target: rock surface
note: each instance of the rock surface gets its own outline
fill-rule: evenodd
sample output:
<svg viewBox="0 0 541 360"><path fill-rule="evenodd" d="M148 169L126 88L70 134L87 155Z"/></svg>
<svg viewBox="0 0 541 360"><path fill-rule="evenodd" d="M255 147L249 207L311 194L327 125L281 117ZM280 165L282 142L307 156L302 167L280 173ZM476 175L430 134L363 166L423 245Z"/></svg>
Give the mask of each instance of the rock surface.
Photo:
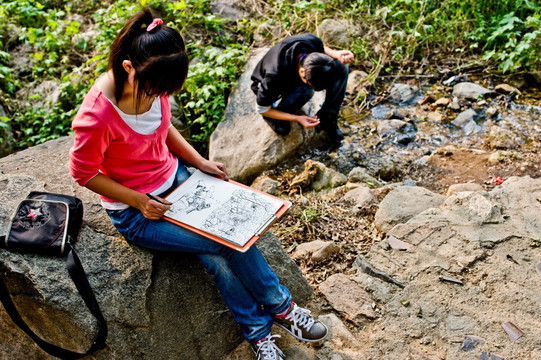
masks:
<svg viewBox="0 0 541 360"><path fill-rule="evenodd" d="M307 243L300 244L295 250L292 255L294 259L303 259L303 258L316 263L322 262L331 258L333 255L339 251L339 248L334 242L330 241L315 240Z"/></svg>
<svg viewBox="0 0 541 360"><path fill-rule="evenodd" d="M377 199L369 188L365 186L360 186L356 188L349 191L344 195L344 199L354 202L354 207L355 211L361 211L367 209L371 206L377 203Z"/></svg>
<svg viewBox="0 0 541 360"><path fill-rule="evenodd" d="M214 0L211 4L211 10L213 13L225 18L236 20L241 20L244 18L248 17L249 13L245 8L247 7L241 2L236 0Z"/></svg>
<svg viewBox="0 0 541 360"><path fill-rule="evenodd" d="M328 188L333 188L344 184L348 178L344 175L334 170L327 167L322 163L308 159L304 165L304 171L296 176L292 181L290 185L293 188L298 187L316 190L317 191Z"/></svg>
<svg viewBox="0 0 541 360"><path fill-rule="evenodd" d="M350 46L350 41L348 35L348 31L349 25L347 20L324 19L321 23L318 28L319 35L321 33L321 38L326 45L336 49L346 49Z"/></svg>
<svg viewBox="0 0 541 360"><path fill-rule="evenodd" d="M391 88L389 96L389 101L395 104L402 105L407 105L413 103L419 92L419 88L416 86L412 86L405 84L397 83Z"/></svg>
<svg viewBox="0 0 541 360"><path fill-rule="evenodd" d="M465 135L469 135L476 132L480 131L481 127L475 123L474 118L476 114L475 110L469 109L465 111L457 115L457 116L451 123L463 129Z"/></svg>
<svg viewBox="0 0 541 360"><path fill-rule="evenodd" d="M483 190L482 186L478 184L472 183L463 183L461 184L454 184L449 187L447 192L447 196L450 196L460 192L469 191L479 191Z"/></svg>
<svg viewBox="0 0 541 360"><path fill-rule="evenodd" d="M353 278L374 297L383 314L358 340L365 343L364 358L378 358L379 354L386 354L386 358L401 359L417 358L438 359L470 359L491 353L506 359L535 359L541 333L536 314L541 310L541 281L535 265L541 257L541 250L535 241L541 230L541 179L512 177L491 191L462 192L451 196L440 206L415 216L405 223L396 225L387 234L414 246L405 252L390 248L385 241L374 244L366 259L374 268L384 271L388 276L406 284L404 290L382 279L359 271ZM525 335L513 342L501 325L506 322L511 322L523 331ZM462 350L466 338L472 336L484 339L468 351Z"/></svg>
<svg viewBox="0 0 541 360"><path fill-rule="evenodd" d="M372 308L372 299L369 294L356 283L347 276L343 274L334 274L321 284L319 288L334 309L345 315L346 318L357 326L361 325L363 320L376 318L376 314Z"/></svg>
<svg viewBox="0 0 541 360"><path fill-rule="evenodd" d="M491 93L491 91L478 84L467 82L462 82L455 85L453 89L453 96L459 97L463 97L471 99L476 99Z"/></svg>
<svg viewBox="0 0 541 360"><path fill-rule="evenodd" d="M405 222L414 216L432 207L437 207L442 204L445 198L426 189L421 187L411 186L398 186L388 194L380 204L379 208L375 216L376 227L382 232L388 232L394 225Z"/></svg>
<svg viewBox="0 0 541 360"><path fill-rule="evenodd" d="M538 236L541 230L541 180L527 177L512 177L490 191L478 190L471 186L471 190L458 192L446 198L440 195L433 207L401 220L391 228L383 241L375 242L365 256L359 257L347 268L328 277L319 284L318 291L325 299L319 317L329 328L330 335L321 346L316 347L305 345L278 331L282 336L277 342L289 358L314 360L331 359L396 359L400 360L423 359L513 359L538 360L541 329L537 324L541 301L541 249ZM226 360L249 359L252 351L244 343L229 355ZM520 328L519 335L505 330ZM390 191L383 199L382 204L389 197L394 197ZM396 190L406 187L385 185ZM412 202L405 202L401 206L410 207ZM417 189L411 185L404 191ZM395 197L394 204L401 204Z"/></svg>
<svg viewBox="0 0 541 360"><path fill-rule="evenodd" d="M68 154L73 138L67 137L40 145L7 157L0 159L0 232L5 233L13 211L18 203L32 190L56 192L77 196L83 200L85 209L83 227L75 245L109 327L107 348L95 354L95 359L214 359L221 358L243 341L240 330L230 314L212 280L194 256L151 252L136 246L130 246L113 228L96 195L74 183L67 170ZM86 308L67 273L63 259L31 255L23 255L1 250L0 269L20 311L32 327L54 344L81 351L86 350L95 334L95 321ZM312 291L296 264L289 258L274 235L268 232L257 244L284 284L290 288L295 298L301 303L309 297ZM2 307L0 311L0 328L3 334L0 352L5 359L51 359L13 324Z"/></svg>

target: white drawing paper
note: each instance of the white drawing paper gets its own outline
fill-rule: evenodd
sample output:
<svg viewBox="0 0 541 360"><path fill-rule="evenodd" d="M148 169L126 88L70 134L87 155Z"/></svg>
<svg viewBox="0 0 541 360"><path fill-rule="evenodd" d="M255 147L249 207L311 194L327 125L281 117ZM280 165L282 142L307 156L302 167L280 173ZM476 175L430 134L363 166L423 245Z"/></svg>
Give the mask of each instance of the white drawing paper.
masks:
<svg viewBox="0 0 541 360"><path fill-rule="evenodd" d="M173 203L170 210L166 212L165 216L217 236L240 246L244 246L254 235L259 235L274 218L277 211L284 205L282 201L249 189L219 179L197 170L186 181L168 196L167 200Z"/></svg>

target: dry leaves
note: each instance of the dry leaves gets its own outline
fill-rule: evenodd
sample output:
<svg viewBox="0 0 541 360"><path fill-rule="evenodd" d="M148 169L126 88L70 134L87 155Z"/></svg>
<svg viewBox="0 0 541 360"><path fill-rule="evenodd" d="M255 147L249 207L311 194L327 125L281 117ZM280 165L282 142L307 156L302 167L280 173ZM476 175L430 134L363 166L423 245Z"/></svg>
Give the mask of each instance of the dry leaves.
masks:
<svg viewBox="0 0 541 360"><path fill-rule="evenodd" d="M315 285L323 281L329 276L335 273L347 271L358 255L365 254L373 243L379 239L379 235L373 224L374 213L370 213L361 215L354 213L352 204L342 198L341 191L329 196L322 196L318 194L306 194L302 196L296 196L289 199L293 204L292 208L278 223L273 226L272 230L280 239L285 249L289 252L293 252L297 245L316 240L333 241L340 249L335 256L322 263L315 263L302 259L298 261L305 276L311 284Z"/></svg>

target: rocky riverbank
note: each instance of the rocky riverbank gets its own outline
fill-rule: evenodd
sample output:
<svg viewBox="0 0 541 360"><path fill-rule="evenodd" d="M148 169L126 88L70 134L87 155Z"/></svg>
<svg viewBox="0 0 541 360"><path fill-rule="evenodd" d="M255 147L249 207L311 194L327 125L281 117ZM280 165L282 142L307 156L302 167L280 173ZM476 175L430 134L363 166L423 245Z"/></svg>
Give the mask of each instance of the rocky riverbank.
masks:
<svg viewBox="0 0 541 360"><path fill-rule="evenodd" d="M332 329L332 337L318 347L305 346L283 333L279 343L291 359L541 359L540 328L537 323L540 308L539 285L541 274L540 228L541 192L538 120L541 108L524 102L525 95L518 84L475 83L463 76L442 78L435 83L418 86L411 83L389 85L383 96L363 110L349 105L342 111L341 127L347 137L338 148L330 149L323 146L305 152L266 171L254 181L253 186L286 197L294 203L289 215L273 228L287 250L300 266L316 291L311 306ZM349 97L356 97L363 88L362 74L351 73ZM242 344L227 360L248 358L250 349Z"/></svg>
<svg viewBox="0 0 541 360"><path fill-rule="evenodd" d="M355 244L355 236L344 236L344 226L335 225L334 230L313 235L317 239L305 243L297 235L294 246L284 243L316 290L311 306L332 329L332 336L319 347L305 346L283 334L280 344L291 359L537 359L541 357L539 338L541 334L537 315L540 309L541 252L539 238L541 223L541 180L528 177L512 177L489 191L474 188L472 183L452 186L448 197L411 184L395 183L383 186L388 193L376 207L374 222L356 230L366 236ZM333 192L335 206L327 208L322 216L336 223L346 209L362 218L365 205L378 203L376 194L368 203L365 194L354 198L361 186L342 195L338 190ZM229 359L247 359L249 349L242 345ZM308 201L314 201L311 194L307 196ZM364 251L363 246L368 244L370 249ZM346 215L341 221L350 221ZM369 239L369 232L376 236Z"/></svg>

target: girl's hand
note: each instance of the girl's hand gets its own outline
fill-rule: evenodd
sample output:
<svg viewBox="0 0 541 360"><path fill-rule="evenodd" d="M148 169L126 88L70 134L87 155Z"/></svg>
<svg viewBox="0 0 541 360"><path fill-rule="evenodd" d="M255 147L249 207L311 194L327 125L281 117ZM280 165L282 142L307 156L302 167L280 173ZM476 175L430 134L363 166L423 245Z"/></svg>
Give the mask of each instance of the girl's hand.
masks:
<svg viewBox="0 0 541 360"><path fill-rule="evenodd" d="M206 160L198 167L199 169L200 170L204 172L212 175L216 175L222 179L228 182L229 178L224 164L221 163L208 160L204 159Z"/></svg>
<svg viewBox="0 0 541 360"><path fill-rule="evenodd" d="M145 218L152 220L157 220L161 218L164 214L171 207L172 203L162 198L155 196L158 201L152 199L146 195L142 194L145 197L141 197L141 201L138 207L141 212Z"/></svg>

